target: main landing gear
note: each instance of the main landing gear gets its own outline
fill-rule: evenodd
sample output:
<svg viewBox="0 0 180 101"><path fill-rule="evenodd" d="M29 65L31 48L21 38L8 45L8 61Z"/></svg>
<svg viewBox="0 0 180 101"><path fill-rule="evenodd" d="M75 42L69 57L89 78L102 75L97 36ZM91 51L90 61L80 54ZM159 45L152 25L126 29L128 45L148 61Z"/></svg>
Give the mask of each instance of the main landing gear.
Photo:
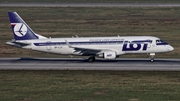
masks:
<svg viewBox="0 0 180 101"><path fill-rule="evenodd" d="M150 53L150 59L151 57L150 61L153 62L154 62L154 59L155 53Z"/></svg>
<svg viewBox="0 0 180 101"><path fill-rule="evenodd" d="M93 55L89 57L88 60L90 62L94 62L95 60L95 56Z"/></svg>

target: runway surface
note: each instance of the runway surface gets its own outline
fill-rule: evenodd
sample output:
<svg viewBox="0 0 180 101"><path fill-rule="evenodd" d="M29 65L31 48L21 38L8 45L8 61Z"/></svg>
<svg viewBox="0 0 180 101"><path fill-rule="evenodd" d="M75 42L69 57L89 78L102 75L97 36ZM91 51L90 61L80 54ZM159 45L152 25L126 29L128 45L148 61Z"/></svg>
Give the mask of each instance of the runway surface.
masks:
<svg viewBox="0 0 180 101"><path fill-rule="evenodd" d="M87 59L75 58L0 58L0 70L133 70L138 71L136 70L143 71L180 71L180 59L156 59L155 62L150 62L148 58L121 58L114 60L109 60L97 59L95 62L91 63L88 62Z"/></svg>
<svg viewBox="0 0 180 101"><path fill-rule="evenodd" d="M180 7L180 3L2 3L1 2L0 7Z"/></svg>

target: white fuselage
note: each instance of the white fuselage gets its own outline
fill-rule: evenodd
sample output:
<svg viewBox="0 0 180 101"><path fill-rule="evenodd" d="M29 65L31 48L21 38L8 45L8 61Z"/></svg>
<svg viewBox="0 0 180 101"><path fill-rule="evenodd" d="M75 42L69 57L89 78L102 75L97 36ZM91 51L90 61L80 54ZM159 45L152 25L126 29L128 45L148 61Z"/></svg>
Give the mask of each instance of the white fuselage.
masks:
<svg viewBox="0 0 180 101"><path fill-rule="evenodd" d="M26 43L30 43L30 45L24 46L22 48L30 49L45 52L59 54L67 54L82 55L82 49L81 52L74 49L73 47L79 47L77 48L88 49L85 51L92 52L89 50L101 50L101 52L106 51L115 51L117 56L118 55L129 53L156 53L172 51L173 49L173 47L165 42L160 40L159 38L150 36L132 36L130 37L88 37L82 38L52 38L46 39L26 40L21 40L20 42ZM72 48L68 46L67 42L72 46Z"/></svg>

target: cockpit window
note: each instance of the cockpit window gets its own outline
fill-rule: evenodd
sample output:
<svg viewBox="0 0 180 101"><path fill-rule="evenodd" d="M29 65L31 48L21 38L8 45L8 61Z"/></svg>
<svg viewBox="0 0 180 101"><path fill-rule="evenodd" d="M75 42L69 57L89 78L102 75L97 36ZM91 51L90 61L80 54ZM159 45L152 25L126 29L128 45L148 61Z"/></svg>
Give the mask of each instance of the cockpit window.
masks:
<svg viewBox="0 0 180 101"><path fill-rule="evenodd" d="M159 43L160 41L161 40L156 40L156 43Z"/></svg>
<svg viewBox="0 0 180 101"><path fill-rule="evenodd" d="M160 40L160 42L165 42L162 40Z"/></svg>
<svg viewBox="0 0 180 101"><path fill-rule="evenodd" d="M159 39L160 40L156 40L156 45L167 45L169 44L164 41Z"/></svg>
<svg viewBox="0 0 180 101"><path fill-rule="evenodd" d="M161 40L156 40L156 43L163 43L165 41Z"/></svg>

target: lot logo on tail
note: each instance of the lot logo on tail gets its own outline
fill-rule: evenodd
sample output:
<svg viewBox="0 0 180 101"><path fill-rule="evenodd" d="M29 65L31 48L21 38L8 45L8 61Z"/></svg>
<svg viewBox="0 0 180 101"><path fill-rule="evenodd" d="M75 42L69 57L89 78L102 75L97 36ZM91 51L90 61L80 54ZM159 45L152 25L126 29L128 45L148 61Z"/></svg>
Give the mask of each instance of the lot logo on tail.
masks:
<svg viewBox="0 0 180 101"><path fill-rule="evenodd" d="M19 37L21 37L25 36L27 32L27 28L25 24L21 23L13 23L10 25L14 26L14 34Z"/></svg>

